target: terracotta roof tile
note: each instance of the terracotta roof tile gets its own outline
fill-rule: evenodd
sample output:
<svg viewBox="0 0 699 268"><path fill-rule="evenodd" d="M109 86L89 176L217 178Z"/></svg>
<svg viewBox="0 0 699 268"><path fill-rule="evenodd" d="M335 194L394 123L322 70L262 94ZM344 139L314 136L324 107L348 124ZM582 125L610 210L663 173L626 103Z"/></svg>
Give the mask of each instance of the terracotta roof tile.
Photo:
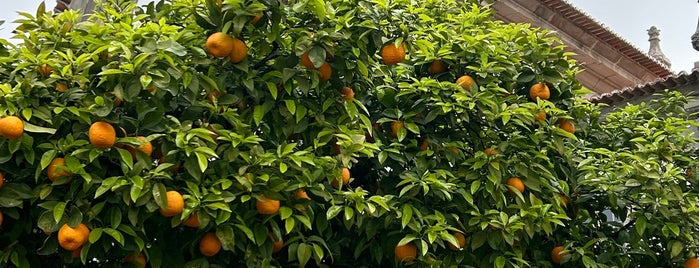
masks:
<svg viewBox="0 0 699 268"><path fill-rule="evenodd" d="M672 89L681 86L693 83L699 82L699 70L695 70L689 73L683 71L677 74L658 79L647 83L638 85L634 87L629 87L622 89L612 91L612 92L594 95L588 98L592 103L602 103L611 104L629 100L635 97L648 95L668 89Z"/></svg>
<svg viewBox="0 0 699 268"><path fill-rule="evenodd" d="M672 71L661 63L652 58L634 46L593 18L565 0L539 0L545 5L562 15L582 29L596 37L600 40L617 49L623 55L634 61L659 77L664 77L672 75Z"/></svg>

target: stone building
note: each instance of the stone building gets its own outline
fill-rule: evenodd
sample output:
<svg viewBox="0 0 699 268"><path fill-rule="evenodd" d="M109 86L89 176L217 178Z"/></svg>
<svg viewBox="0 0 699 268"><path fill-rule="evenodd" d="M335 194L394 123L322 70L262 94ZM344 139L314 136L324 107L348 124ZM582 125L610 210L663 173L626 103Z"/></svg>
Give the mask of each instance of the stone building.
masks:
<svg viewBox="0 0 699 268"><path fill-rule="evenodd" d="M564 0L496 0L493 5L496 19L511 22L529 23L534 27L539 27L551 30L555 33L575 56L572 56L586 69L576 77L584 86L597 93L608 93L618 89L630 88L669 77L673 75L670 69L670 63L660 50L658 29L654 28L649 29L650 39L652 46L648 53L641 51L591 17Z"/></svg>

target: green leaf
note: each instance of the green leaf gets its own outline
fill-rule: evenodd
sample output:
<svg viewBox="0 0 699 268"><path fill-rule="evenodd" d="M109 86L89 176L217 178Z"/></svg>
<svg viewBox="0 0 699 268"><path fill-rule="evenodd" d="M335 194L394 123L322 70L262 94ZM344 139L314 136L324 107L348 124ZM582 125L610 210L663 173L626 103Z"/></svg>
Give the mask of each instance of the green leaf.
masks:
<svg viewBox="0 0 699 268"><path fill-rule="evenodd" d="M413 209L412 211L412 206L408 204L407 204L403 206L402 211L402 228L404 228L409 224L412 219Z"/></svg>
<svg viewBox="0 0 699 268"><path fill-rule="evenodd" d="M60 202L56 204L53 209L53 213L54 219L56 223L60 222L65 212L66 204L67 206L66 202Z"/></svg>
<svg viewBox="0 0 699 268"><path fill-rule="evenodd" d="M118 231L114 229L110 228L104 228L103 231L116 240L122 246L124 246L124 238L122 234Z"/></svg>
<svg viewBox="0 0 699 268"><path fill-rule="evenodd" d="M298 257L300 267L305 267L305 266L310 259L312 252L312 246L309 245L305 243L300 243L297 249L297 259Z"/></svg>
<svg viewBox="0 0 699 268"><path fill-rule="evenodd" d="M645 217L641 216L642 217L638 217L635 224L635 228L639 236L643 237L646 227L646 221Z"/></svg>

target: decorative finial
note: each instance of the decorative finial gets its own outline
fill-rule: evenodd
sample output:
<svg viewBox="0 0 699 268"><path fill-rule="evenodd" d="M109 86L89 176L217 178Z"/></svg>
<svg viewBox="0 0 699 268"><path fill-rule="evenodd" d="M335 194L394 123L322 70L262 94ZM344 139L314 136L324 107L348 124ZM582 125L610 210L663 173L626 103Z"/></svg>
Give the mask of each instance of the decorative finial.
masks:
<svg viewBox="0 0 699 268"><path fill-rule="evenodd" d="M669 59L663 53L660 48L660 41L659 34L660 36L660 31L657 27L653 26L647 30L649 36L650 46L649 53L648 51L649 56L653 58L667 67L667 68L671 68L671 63Z"/></svg>

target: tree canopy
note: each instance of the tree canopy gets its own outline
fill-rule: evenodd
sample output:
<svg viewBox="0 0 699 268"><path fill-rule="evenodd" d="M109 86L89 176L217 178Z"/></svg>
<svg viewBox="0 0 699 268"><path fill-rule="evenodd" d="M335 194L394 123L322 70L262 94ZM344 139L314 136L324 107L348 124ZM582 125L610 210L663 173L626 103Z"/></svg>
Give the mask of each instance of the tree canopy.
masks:
<svg viewBox="0 0 699 268"><path fill-rule="evenodd" d="M140 7L131 1L106 0L86 21L75 10L53 15L40 6L36 14L21 13L17 46L0 39L0 171L5 180L0 191L0 247L0 262L18 266L191 267L455 267L670 267L694 257L698 237L694 161L695 143L688 125L695 125L683 107L687 97L669 92L662 102L626 108L601 118L599 108L580 97L587 92L574 78L580 70L556 37L544 30L494 20L491 8L480 1L432 0L417 1L399 0L168 0Z"/></svg>

